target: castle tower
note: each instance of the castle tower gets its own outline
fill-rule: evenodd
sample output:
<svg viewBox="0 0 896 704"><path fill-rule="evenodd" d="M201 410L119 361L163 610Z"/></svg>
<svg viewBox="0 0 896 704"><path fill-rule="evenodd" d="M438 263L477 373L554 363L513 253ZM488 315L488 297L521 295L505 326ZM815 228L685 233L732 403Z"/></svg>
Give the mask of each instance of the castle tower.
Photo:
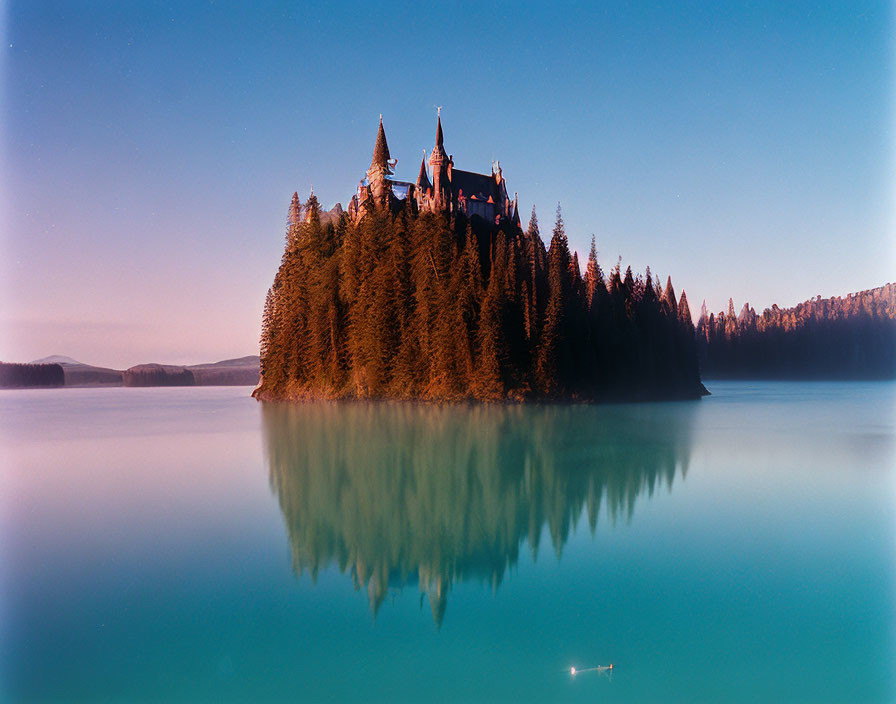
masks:
<svg viewBox="0 0 896 704"><path fill-rule="evenodd" d="M450 161L444 149L443 140L443 133L441 125L439 107L438 111L436 141L430 156L429 163L432 173L433 200L437 209L446 209L450 204L450 182L449 169Z"/></svg>
<svg viewBox="0 0 896 704"><path fill-rule="evenodd" d="M431 187L426 168L426 162L425 149L421 163L420 169L415 186L418 193L426 194L426 193Z"/></svg>
<svg viewBox="0 0 896 704"><path fill-rule="evenodd" d="M380 115L379 127L372 159L371 165L367 172L367 177L373 198L380 203L388 199L391 192L391 188L388 182L388 176L393 174L392 168L395 164L396 160L391 159L382 121L382 115Z"/></svg>

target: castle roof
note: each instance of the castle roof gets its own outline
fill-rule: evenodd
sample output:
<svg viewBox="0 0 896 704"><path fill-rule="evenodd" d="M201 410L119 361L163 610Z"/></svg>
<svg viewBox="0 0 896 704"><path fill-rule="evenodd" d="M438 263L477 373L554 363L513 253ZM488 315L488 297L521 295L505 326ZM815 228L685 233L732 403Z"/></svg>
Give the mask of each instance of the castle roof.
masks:
<svg viewBox="0 0 896 704"><path fill-rule="evenodd" d="M443 133L439 114L437 121L436 141L430 157L430 164L437 165L448 159L443 144Z"/></svg>
<svg viewBox="0 0 896 704"><path fill-rule="evenodd" d="M428 209L450 210L457 204L461 195L466 203L461 206L463 211L485 217L510 217L519 222L518 204L516 198L510 201L499 164L493 163L492 174L482 174L453 168L453 159L447 156L444 149L444 137L439 113L437 119L436 140L428 160L424 149L416 183L396 180L392 176L396 161L391 158L381 115L371 165L367 172L367 181L362 181L353 203L357 200L356 213L362 212L363 204L371 194L377 199L394 197L402 201L414 190ZM429 178L427 162L434 172L433 181ZM439 182L439 193L433 193L434 182Z"/></svg>
<svg viewBox="0 0 896 704"><path fill-rule="evenodd" d="M371 167L380 166L388 170L390 165L391 158L385 134L382 119L380 115L379 127L372 159Z"/></svg>
<svg viewBox="0 0 896 704"><path fill-rule="evenodd" d="M462 190L464 197L487 201L491 197L493 202L503 202L503 197L493 176L460 170L455 168L451 172L450 183L453 197L457 197Z"/></svg>
<svg viewBox="0 0 896 704"><path fill-rule="evenodd" d="M426 169L426 165L425 150L424 152L424 156L421 164L419 173L416 184L416 188L425 193L431 186Z"/></svg>

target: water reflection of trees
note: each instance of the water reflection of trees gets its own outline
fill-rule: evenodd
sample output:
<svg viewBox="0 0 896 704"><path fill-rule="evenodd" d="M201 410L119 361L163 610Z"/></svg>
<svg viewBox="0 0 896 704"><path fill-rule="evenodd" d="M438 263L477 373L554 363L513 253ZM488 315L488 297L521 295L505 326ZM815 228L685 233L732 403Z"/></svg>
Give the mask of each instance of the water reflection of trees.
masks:
<svg viewBox="0 0 896 704"><path fill-rule="evenodd" d="M333 561L367 592L375 613L392 587L416 583L427 596L438 624L444 615L448 590L455 580L476 579L498 586L507 568L515 564L524 540L536 553L544 525L558 555L580 517L595 531L600 510L606 510L610 522L631 518L637 498L663 484L671 487L677 469L686 474L694 403L605 406L445 406L375 403L264 404L262 409L271 482L284 515L296 571L313 575Z"/></svg>

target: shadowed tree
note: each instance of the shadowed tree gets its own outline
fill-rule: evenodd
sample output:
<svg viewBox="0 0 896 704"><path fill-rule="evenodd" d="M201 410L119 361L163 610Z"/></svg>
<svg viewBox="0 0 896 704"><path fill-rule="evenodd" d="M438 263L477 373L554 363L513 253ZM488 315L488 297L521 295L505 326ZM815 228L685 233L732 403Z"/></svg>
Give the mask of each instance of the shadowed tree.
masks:
<svg viewBox="0 0 896 704"><path fill-rule="evenodd" d="M571 283L570 270L570 255L561 210L558 203L556 220L548 254L548 298L537 356L536 381L538 389L547 396L554 396L564 391L569 371L568 342L565 338L565 326L567 319Z"/></svg>
<svg viewBox="0 0 896 704"><path fill-rule="evenodd" d="M294 192L288 211L287 224L287 233L288 233L298 226L301 221L302 209L302 205L297 192Z"/></svg>
<svg viewBox="0 0 896 704"><path fill-rule="evenodd" d="M275 335L273 330L274 324L274 301L273 288L269 288L266 295L263 312L260 339L260 374L263 376L265 372L265 364L269 357L271 349L271 340Z"/></svg>
<svg viewBox="0 0 896 704"><path fill-rule="evenodd" d="M475 397L487 400L497 400L503 398L505 390L502 369L506 362L506 342L502 325L502 310L504 303L504 288L502 280L506 274L506 260L503 246L496 246L488 285L482 305L478 339L477 344L479 352L476 372L471 389Z"/></svg>

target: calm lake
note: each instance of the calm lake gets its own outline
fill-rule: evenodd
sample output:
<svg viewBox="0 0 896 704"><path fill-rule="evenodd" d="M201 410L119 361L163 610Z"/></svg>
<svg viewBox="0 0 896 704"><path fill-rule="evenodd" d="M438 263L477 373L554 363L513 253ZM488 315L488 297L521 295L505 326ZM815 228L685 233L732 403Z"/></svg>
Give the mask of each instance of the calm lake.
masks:
<svg viewBox="0 0 896 704"><path fill-rule="evenodd" d="M713 395L697 402L602 406L437 406L404 404L258 404L245 388L66 389L0 392L2 543L0 653L4 701L319 701L886 702L896 698L896 383L706 383ZM612 672L569 673L612 663Z"/></svg>

